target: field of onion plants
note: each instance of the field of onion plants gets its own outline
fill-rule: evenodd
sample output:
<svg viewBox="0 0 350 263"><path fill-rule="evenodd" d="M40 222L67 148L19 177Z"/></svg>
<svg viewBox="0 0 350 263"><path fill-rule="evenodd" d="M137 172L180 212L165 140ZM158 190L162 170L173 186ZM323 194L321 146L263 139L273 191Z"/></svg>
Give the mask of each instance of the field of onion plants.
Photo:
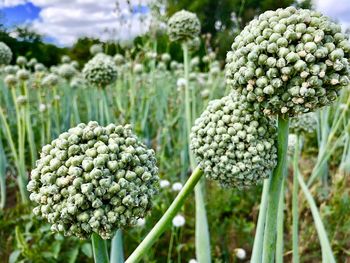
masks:
<svg viewBox="0 0 350 263"><path fill-rule="evenodd" d="M157 53L157 43L146 43L141 51L130 49L112 56L106 54L103 45L92 45L90 60L81 67L67 56L63 56L59 65L47 68L33 57L16 56L16 65L9 65L13 55L7 44L0 43L1 78L0 83L0 248L1 262L94 262L98 263L171 262L251 262L255 263L288 262L349 262L350 254L350 153L349 72L350 44L338 25L318 12L291 7L264 13L249 23L232 42L232 50L228 50L226 61L217 61L215 52L209 50L205 56L197 56L196 49L200 44L200 23L196 15L185 10L175 13L168 21L167 31L170 41L179 42L183 54L182 61L176 61L167 53Z"/></svg>

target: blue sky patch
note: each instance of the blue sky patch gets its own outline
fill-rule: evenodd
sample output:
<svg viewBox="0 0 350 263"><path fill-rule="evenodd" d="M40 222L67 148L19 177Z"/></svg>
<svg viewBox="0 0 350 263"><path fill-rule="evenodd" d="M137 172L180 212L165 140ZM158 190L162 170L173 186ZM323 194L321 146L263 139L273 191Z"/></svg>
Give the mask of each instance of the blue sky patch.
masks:
<svg viewBox="0 0 350 263"><path fill-rule="evenodd" d="M41 9L38 7L29 2L24 4L11 7L6 7L1 9L0 11L3 15L2 21L4 22L5 26L10 27L20 24L27 23L33 20L38 18Z"/></svg>

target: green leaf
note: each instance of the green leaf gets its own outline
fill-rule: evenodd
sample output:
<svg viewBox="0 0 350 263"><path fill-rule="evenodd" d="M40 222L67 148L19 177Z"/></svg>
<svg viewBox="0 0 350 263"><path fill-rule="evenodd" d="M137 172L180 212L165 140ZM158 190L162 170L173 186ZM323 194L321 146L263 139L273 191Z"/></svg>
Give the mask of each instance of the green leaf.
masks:
<svg viewBox="0 0 350 263"><path fill-rule="evenodd" d="M82 245L81 250L87 257L92 258L92 248L91 244L87 243L86 243Z"/></svg>
<svg viewBox="0 0 350 263"><path fill-rule="evenodd" d="M14 250L10 255L9 259L9 263L14 263L18 262L18 259L21 253L21 251L19 250Z"/></svg>

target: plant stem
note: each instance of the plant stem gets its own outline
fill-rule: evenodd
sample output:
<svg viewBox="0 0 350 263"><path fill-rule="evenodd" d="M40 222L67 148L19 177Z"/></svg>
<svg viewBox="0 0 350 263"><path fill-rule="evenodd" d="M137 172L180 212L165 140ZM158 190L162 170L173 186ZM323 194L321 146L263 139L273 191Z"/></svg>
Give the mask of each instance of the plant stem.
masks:
<svg viewBox="0 0 350 263"><path fill-rule="evenodd" d="M270 179L265 179L264 181L262 195L260 204L258 220L257 225L252 254L251 261L251 263L259 263L262 261L263 245L264 235L264 231L266 219L266 212L268 204L268 192L270 184Z"/></svg>
<svg viewBox="0 0 350 263"><path fill-rule="evenodd" d="M150 248L156 241L159 237L167 228L169 224L173 218L177 213L183 205L186 199L193 190L195 186L204 173L197 167L189 178L184 186L170 206L157 223L149 233L134 251L128 258L125 263L135 263L140 261L145 253L147 253Z"/></svg>
<svg viewBox="0 0 350 263"><path fill-rule="evenodd" d="M204 197L203 190L204 181L199 181L199 184L195 188L195 193L196 213L195 217L196 221L195 227L196 227L195 233L196 253L197 260L202 263L211 262L210 245L210 241L208 225L206 213ZM194 169L196 164L189 147L190 143L190 134L192 123L195 117L195 101L194 90L192 90L192 103L190 99L189 78L190 67L189 62L189 53L187 44L183 42L182 49L183 47L184 66L184 70L186 83L185 88L185 108L187 128L187 145L191 168Z"/></svg>
<svg viewBox="0 0 350 263"><path fill-rule="evenodd" d="M112 240L111 251L110 258L110 262L113 263L123 263L124 261L123 243L123 239L122 230L120 229L118 229Z"/></svg>
<svg viewBox="0 0 350 263"><path fill-rule="evenodd" d="M293 263L299 263L299 253L298 248L299 250L298 231L298 222L299 218L298 203L298 194L299 190L298 179L299 169L298 164L300 151L299 149L300 141L299 136L297 136L296 141L293 160L293 180L292 201L292 233L293 255Z"/></svg>
<svg viewBox="0 0 350 263"><path fill-rule="evenodd" d="M105 240L102 239L98 234L94 233L93 233L91 237L92 245L93 249L94 261L96 263L109 263L108 255L107 252L107 248Z"/></svg>
<svg viewBox="0 0 350 263"><path fill-rule="evenodd" d="M283 263L283 250L284 246L283 237L284 215L284 187L285 189L284 182L285 184L284 178L283 178L278 208L277 227L276 249L276 258L275 262L278 263Z"/></svg>
<svg viewBox="0 0 350 263"><path fill-rule="evenodd" d="M276 167L273 172L271 179L268 198L268 203L266 219L266 224L264 238L263 259L263 263L272 263L274 259L276 244L277 224L278 208L283 179L285 173L285 169L287 162L288 135L289 127L289 121L288 117L284 118L280 116L278 118L278 162Z"/></svg>

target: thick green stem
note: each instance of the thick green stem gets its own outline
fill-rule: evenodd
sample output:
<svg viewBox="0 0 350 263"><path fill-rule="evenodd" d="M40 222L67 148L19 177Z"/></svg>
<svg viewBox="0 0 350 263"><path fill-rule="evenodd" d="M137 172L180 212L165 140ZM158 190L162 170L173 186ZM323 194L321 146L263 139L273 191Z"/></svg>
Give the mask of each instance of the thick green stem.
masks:
<svg viewBox="0 0 350 263"><path fill-rule="evenodd" d="M124 261L123 243L123 239L122 230L120 229L118 229L112 240L111 250L110 259L110 263L123 263Z"/></svg>
<svg viewBox="0 0 350 263"><path fill-rule="evenodd" d="M94 261L96 263L109 263L108 255L107 250L106 241L101 238L98 234L93 233L91 237L92 245L93 249Z"/></svg>
<svg viewBox="0 0 350 263"><path fill-rule="evenodd" d="M299 169L298 164L300 151L299 148L300 140L298 136L297 136L294 153L293 162L293 180L292 201L292 233L293 255L293 263L299 263L300 259L299 258L299 254L298 227L299 216L298 205L298 194L299 190L298 179Z"/></svg>
<svg viewBox="0 0 350 263"><path fill-rule="evenodd" d="M266 219L266 213L268 202L268 194L270 183L270 179L269 179L264 180L262 195L260 204L258 220L257 225L252 254L251 261L251 263L260 263L262 260L263 247L264 235L264 231Z"/></svg>
<svg viewBox="0 0 350 263"><path fill-rule="evenodd" d="M278 162L276 167L273 172L271 179L268 198L268 203L266 219L266 224L264 238L263 263L274 263L274 258L276 246L277 224L278 208L283 179L285 173L285 169L287 162L288 135L289 127L289 119L278 116Z"/></svg>
<svg viewBox="0 0 350 263"><path fill-rule="evenodd" d="M276 258L275 262L278 263L283 263L283 256L284 242L283 237L284 217L284 188L285 188L284 184L284 180L283 178L282 184L282 188L281 188L279 204L278 208L277 227L276 249Z"/></svg>
<svg viewBox="0 0 350 263"><path fill-rule="evenodd" d="M196 168L184 186L170 206L157 223L149 233L134 251L129 257L125 263L134 263L138 262L142 259L143 255L147 253L150 248L167 228L174 217L183 205L186 199L193 190L195 186L198 182L201 177L202 177L203 173L199 168Z"/></svg>
<svg viewBox="0 0 350 263"><path fill-rule="evenodd" d="M196 229L195 233L196 253L197 260L202 263L207 263L211 262L210 244L209 229L207 219L203 190L203 186L204 182L200 182L195 188L196 217ZM187 44L183 42L182 49L183 47L184 66L184 70L186 83L185 88L185 106L186 122L187 138L188 142L187 145L189 154L190 164L193 170L196 166L195 161L189 148L190 140L190 133L192 125L192 122L196 116L195 115L196 110L194 91L192 89L192 101L190 100L189 77L190 68L189 61L189 53Z"/></svg>

